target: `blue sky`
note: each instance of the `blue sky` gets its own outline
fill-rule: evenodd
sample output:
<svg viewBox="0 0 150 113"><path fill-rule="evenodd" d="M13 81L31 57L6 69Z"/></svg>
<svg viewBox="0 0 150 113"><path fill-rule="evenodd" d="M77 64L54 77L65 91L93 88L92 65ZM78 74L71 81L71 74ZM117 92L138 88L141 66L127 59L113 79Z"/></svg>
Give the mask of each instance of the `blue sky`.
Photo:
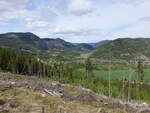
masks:
<svg viewBox="0 0 150 113"><path fill-rule="evenodd" d="M0 0L0 33L13 32L32 32L41 37L42 38L61 38L71 42L95 42L103 40L109 40L118 38L131 37L143 37L150 38L150 12L149 14L150 8L150 0Z"/></svg>

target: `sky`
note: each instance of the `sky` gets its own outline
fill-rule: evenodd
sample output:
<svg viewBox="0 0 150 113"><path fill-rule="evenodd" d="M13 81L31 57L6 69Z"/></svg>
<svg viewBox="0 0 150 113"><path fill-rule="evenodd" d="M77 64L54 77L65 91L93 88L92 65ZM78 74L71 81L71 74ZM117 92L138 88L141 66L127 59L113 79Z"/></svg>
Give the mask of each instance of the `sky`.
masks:
<svg viewBox="0 0 150 113"><path fill-rule="evenodd" d="M150 0L0 0L0 33L13 32L31 32L37 35L42 38L61 38L67 41L74 42L97 42L103 40L112 40L117 38L136 37L141 37L150 38Z"/></svg>

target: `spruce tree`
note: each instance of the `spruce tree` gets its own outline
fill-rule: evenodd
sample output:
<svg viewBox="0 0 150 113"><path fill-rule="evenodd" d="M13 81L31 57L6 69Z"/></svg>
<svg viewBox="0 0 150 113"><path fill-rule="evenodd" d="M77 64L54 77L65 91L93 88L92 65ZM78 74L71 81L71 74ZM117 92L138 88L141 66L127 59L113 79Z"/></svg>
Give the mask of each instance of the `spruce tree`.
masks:
<svg viewBox="0 0 150 113"><path fill-rule="evenodd" d="M86 75L89 76L93 71L93 66L91 61L90 58L87 58L85 63Z"/></svg>
<svg viewBox="0 0 150 113"><path fill-rule="evenodd" d="M140 61L142 60L138 61L137 70L140 77L141 82L143 82L144 78L144 66L142 61Z"/></svg>

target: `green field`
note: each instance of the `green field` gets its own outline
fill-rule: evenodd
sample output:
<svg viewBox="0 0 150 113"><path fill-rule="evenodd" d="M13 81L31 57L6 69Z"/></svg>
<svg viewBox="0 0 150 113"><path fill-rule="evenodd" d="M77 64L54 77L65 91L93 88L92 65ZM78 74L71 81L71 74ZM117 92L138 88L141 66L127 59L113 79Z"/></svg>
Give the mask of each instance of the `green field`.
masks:
<svg viewBox="0 0 150 113"><path fill-rule="evenodd" d="M134 80L138 80L141 78L137 75L139 74L134 70L114 70L110 71L110 79L113 80L118 80L116 79L121 80L124 78L128 79L129 77L129 75L131 75L131 79ZM108 80L109 78L109 71L97 70L96 70L92 72L94 73L93 74L96 76L98 76ZM144 72L145 73L144 80L146 82L150 82L150 69L145 69ZM86 70L82 69L80 70L84 71Z"/></svg>

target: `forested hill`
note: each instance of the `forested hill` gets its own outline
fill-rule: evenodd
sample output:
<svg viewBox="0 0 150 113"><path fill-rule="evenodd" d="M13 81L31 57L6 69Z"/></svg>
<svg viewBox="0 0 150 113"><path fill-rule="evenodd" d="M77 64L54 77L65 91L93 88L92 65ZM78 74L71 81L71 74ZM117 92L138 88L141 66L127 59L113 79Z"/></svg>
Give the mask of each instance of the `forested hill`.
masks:
<svg viewBox="0 0 150 113"><path fill-rule="evenodd" d="M93 47L91 45L87 44L78 44L76 45L72 43L66 41L59 38L54 39L50 38L41 38L34 34L29 32L25 33L10 33L0 34L0 47L7 48L9 48L25 52L33 55L45 57L49 57L49 58L53 56L63 56L67 57L78 56L80 55L80 53L93 49Z"/></svg>
<svg viewBox="0 0 150 113"><path fill-rule="evenodd" d="M62 57L65 59L76 58L80 58L80 56L84 56L85 55L95 58L107 59L111 57L115 59L120 59L131 60L137 58L146 58L150 57L150 38L121 38L114 40L107 40L101 41L97 43L79 43L73 44L75 43L68 42L59 38L54 39L50 38L41 38L34 34L29 32L25 33L10 33L0 34L0 47L18 50L31 55L40 57L41 58L54 58L57 56Z"/></svg>
<svg viewBox="0 0 150 113"><path fill-rule="evenodd" d="M127 60L136 58L141 57L143 58L150 57L150 38L138 38L134 39L130 38L121 38L114 40L104 44L97 47L96 48L93 52L91 56L91 57L96 58L100 58L107 59L111 57L115 58L116 59L125 59Z"/></svg>
<svg viewBox="0 0 150 113"><path fill-rule="evenodd" d="M47 49L47 45L45 45L44 41L42 41L39 37L32 33L7 33L5 34L0 34L0 43L1 47L4 47L18 49L31 50L33 51L38 49L43 50Z"/></svg>

